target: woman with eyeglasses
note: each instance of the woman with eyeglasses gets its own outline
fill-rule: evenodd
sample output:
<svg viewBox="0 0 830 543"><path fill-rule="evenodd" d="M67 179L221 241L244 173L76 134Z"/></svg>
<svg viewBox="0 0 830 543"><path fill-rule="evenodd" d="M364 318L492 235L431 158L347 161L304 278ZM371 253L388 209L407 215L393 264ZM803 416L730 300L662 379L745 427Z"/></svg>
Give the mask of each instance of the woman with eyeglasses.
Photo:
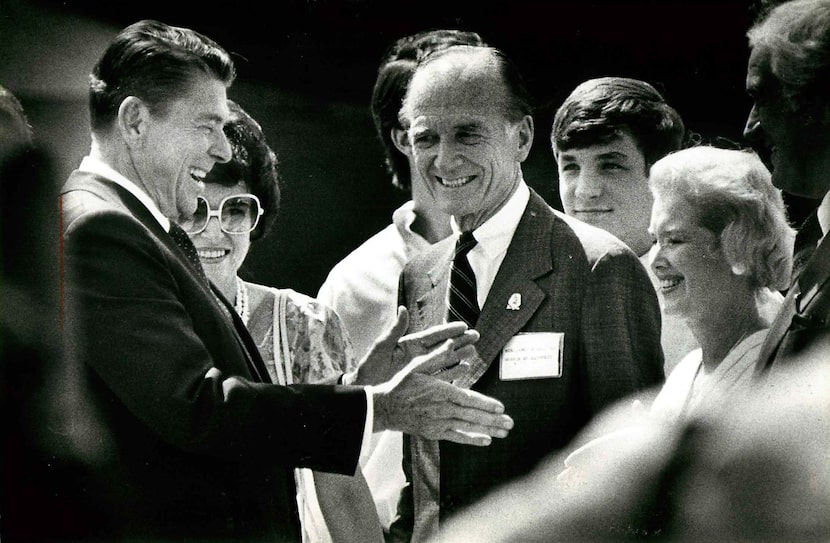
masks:
<svg viewBox="0 0 830 543"><path fill-rule="evenodd" d="M354 369L357 363L351 353L351 347L337 316L331 309L309 297L289 289L276 289L244 281L236 275L248 253L251 241L261 238L273 223L279 203L279 189L275 155L266 142L258 123L236 104L229 101L231 119L224 129L233 150L233 157L228 163L216 164L205 179L205 187L193 217L180 223L193 241L207 277L218 287L227 300L231 301L256 342L273 382L285 385L331 380ZM295 473L304 541L383 541L382 532L369 489L359 469L355 477L297 469Z"/></svg>

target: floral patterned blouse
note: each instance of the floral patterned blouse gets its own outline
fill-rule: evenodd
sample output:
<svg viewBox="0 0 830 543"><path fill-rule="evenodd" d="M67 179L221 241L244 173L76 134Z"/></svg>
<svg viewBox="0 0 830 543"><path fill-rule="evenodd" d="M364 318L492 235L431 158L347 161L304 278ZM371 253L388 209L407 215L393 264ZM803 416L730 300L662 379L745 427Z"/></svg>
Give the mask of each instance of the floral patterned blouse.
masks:
<svg viewBox="0 0 830 543"><path fill-rule="evenodd" d="M337 314L332 309L310 297L290 289L275 289L249 283L244 284L250 290L267 288L267 294L262 302L251 308L250 317L247 325L263 359L273 382L277 383L277 372L274 362L274 331L280 327L274 311L274 301L277 291L286 296L285 319L293 379L293 383L310 384L333 379L355 368L357 364L347 335Z"/></svg>

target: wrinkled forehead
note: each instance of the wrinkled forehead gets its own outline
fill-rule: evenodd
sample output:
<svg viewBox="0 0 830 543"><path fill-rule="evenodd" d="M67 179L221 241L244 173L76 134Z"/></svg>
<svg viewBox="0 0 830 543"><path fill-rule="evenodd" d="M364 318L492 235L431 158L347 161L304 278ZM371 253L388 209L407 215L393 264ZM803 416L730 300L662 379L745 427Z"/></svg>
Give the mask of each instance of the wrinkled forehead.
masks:
<svg viewBox="0 0 830 543"><path fill-rule="evenodd" d="M412 134L419 134L429 132L448 135L459 132L478 132L488 134L499 134L508 127L509 122L500 112L494 109L491 114L465 109L460 110L449 108L445 110L434 110L416 115L409 124L409 128Z"/></svg>
<svg viewBox="0 0 830 543"><path fill-rule="evenodd" d="M414 74L404 106L403 116L410 121L422 116L445 116L452 115L493 116L506 117L507 103L506 90L494 62L487 57L458 54L447 56L425 65Z"/></svg>

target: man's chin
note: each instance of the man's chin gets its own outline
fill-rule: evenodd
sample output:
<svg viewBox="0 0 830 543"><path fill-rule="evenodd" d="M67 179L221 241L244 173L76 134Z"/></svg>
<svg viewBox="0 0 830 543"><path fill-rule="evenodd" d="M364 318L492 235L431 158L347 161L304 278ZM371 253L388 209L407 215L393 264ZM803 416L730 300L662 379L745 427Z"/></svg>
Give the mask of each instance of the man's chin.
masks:
<svg viewBox="0 0 830 543"><path fill-rule="evenodd" d="M819 175L819 179L813 179L809 171L797 170L780 165L777 169L772 170L771 175L772 184L777 188L792 195L804 198L813 199L819 199L823 198L827 191L827 180L823 175Z"/></svg>

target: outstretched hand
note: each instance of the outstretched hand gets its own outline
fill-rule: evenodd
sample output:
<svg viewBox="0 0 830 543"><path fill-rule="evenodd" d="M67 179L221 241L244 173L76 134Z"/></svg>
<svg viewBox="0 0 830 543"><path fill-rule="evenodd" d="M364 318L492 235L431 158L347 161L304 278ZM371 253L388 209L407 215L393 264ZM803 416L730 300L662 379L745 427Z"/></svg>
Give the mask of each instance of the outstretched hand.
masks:
<svg viewBox="0 0 830 543"><path fill-rule="evenodd" d="M415 371L418 366L417 360L395 376L391 381L372 388L374 405L374 431L392 429L434 440L446 440L468 445L485 446L490 444L492 437L504 438L513 426L513 420L504 413L504 406L499 401L473 391L459 388L433 376L424 375Z"/></svg>
<svg viewBox="0 0 830 543"><path fill-rule="evenodd" d="M475 352L473 345L478 341L479 335L477 331L467 329L467 325L462 322L455 322L433 326L425 330L404 336L409 324L408 310L400 305L395 323L382 335L375 342L356 370L355 377L351 382L358 385L367 385L383 383L390 380L400 371L411 364L414 372L429 374L440 374L442 380L451 381L459 371L459 365L464 359L471 358ZM454 371L443 371L455 367Z"/></svg>

